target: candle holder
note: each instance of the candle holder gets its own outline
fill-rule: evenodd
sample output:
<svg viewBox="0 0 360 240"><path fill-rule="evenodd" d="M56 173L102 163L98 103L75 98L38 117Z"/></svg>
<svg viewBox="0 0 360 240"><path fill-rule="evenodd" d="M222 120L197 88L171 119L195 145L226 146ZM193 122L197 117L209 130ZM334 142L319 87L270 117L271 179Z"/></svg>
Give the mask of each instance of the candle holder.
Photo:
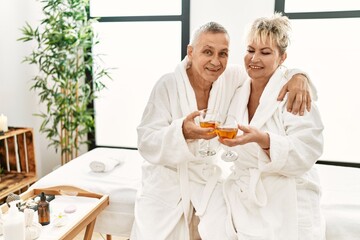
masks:
<svg viewBox="0 0 360 240"><path fill-rule="evenodd" d="M0 117L0 131L3 131L4 133L8 131L7 117L3 114L1 114Z"/></svg>

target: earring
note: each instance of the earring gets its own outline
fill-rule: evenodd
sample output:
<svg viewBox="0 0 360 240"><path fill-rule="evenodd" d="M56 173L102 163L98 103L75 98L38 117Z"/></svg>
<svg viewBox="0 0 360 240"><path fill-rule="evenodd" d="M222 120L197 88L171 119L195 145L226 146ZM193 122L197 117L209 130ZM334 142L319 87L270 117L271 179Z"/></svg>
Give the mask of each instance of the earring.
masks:
<svg viewBox="0 0 360 240"><path fill-rule="evenodd" d="M191 67L192 63L189 61L187 64L186 69L189 69Z"/></svg>

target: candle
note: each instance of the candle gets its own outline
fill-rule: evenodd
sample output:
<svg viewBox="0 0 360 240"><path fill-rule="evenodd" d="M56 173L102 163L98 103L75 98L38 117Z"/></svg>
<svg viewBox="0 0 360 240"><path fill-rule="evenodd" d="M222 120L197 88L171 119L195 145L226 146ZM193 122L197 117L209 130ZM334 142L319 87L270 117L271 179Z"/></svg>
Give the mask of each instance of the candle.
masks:
<svg viewBox="0 0 360 240"><path fill-rule="evenodd" d="M2 114L0 116L0 131L2 131L7 132L8 130L7 121L7 117Z"/></svg>

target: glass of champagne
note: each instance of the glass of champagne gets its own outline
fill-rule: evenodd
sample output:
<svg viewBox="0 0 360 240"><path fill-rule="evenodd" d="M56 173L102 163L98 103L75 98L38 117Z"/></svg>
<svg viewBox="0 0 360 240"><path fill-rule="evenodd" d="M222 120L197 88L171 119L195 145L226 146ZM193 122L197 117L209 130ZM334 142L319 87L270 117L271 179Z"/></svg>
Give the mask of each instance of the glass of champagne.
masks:
<svg viewBox="0 0 360 240"><path fill-rule="evenodd" d="M227 115L222 123L219 123L216 128L216 132L219 138L222 139L233 139L237 136L238 130L238 124L235 117L232 115ZM231 151L228 146L224 146L225 148L225 152L221 155L221 159L227 162L231 162L236 160L238 158L238 154L234 151Z"/></svg>
<svg viewBox="0 0 360 240"><path fill-rule="evenodd" d="M214 130L214 132L216 128L219 123L219 115L217 111L215 110L208 109L204 109L199 111L200 112L199 121L201 127L204 128L213 128ZM201 156L205 157L208 156L212 156L216 154L216 150L211 148L210 145L210 140L204 140L206 141L206 145L204 148L200 148L199 152Z"/></svg>

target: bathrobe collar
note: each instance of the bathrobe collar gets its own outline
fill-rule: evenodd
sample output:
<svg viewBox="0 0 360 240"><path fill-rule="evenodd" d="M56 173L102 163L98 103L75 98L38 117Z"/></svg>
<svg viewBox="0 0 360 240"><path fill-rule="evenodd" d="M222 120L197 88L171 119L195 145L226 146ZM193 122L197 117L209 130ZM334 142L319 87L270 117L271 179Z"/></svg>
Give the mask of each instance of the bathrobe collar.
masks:
<svg viewBox="0 0 360 240"><path fill-rule="evenodd" d="M259 101L259 105L250 123L249 122L247 104L248 103L251 90L251 80L247 79L240 91L234 99L235 103L232 108L237 108L230 111L235 110L237 119L240 124L248 125L248 124L257 128L260 129L268 119L272 116L274 112L278 107L281 102L277 100L278 93L279 93L282 87L287 81L286 75L287 69L281 65L274 73L267 84L261 96Z"/></svg>
<svg viewBox="0 0 360 240"><path fill-rule="evenodd" d="M186 56L183 61L176 67L175 72L175 76L177 85L179 90L179 95L181 108L183 115L187 115L194 111L198 111L195 93L190 83L186 70L188 63L188 59ZM208 104L208 108L211 109L219 110L221 101L220 95L223 90L224 86L223 76L221 75L213 84L210 93Z"/></svg>

